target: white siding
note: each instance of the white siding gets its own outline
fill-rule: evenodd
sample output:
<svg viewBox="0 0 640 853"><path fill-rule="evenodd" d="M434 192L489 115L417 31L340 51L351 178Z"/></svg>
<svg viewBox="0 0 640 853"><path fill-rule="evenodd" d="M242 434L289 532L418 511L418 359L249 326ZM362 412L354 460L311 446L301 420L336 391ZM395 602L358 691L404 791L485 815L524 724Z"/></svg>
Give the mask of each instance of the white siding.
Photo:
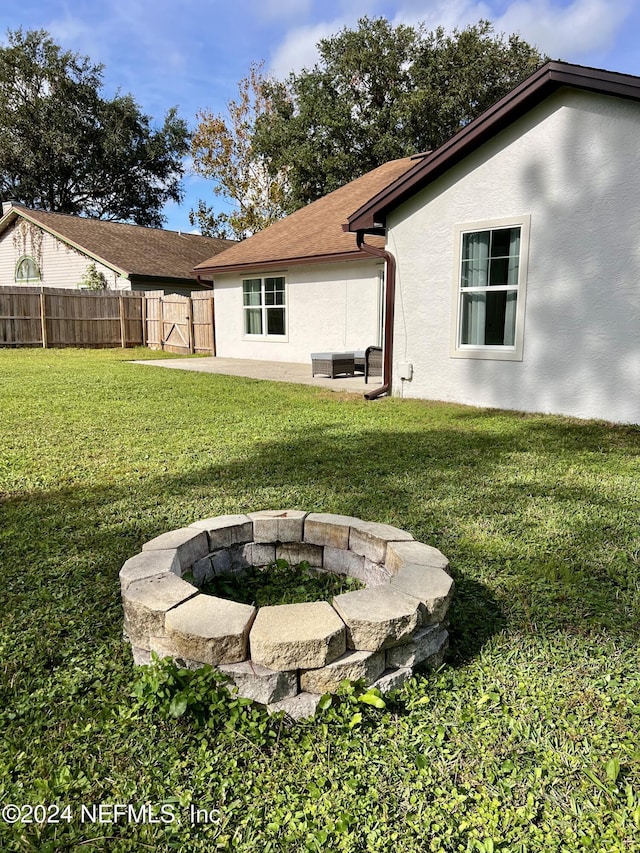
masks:
<svg viewBox="0 0 640 853"><path fill-rule="evenodd" d="M265 272L260 270L250 273L216 276L214 287L217 355L223 357L257 359L302 363L310 362L310 352L349 351L378 343L380 334L379 300L380 278L383 265L372 259L314 266L293 266L288 269ZM244 333L242 279L264 276L284 275L286 282L286 304L287 334L284 340L263 340L248 338Z"/></svg>
<svg viewBox="0 0 640 853"><path fill-rule="evenodd" d="M0 235L0 286L15 286L15 270L18 259L26 254L34 258L40 269L41 275L40 285L51 287L76 289L92 259L71 248L40 228L19 218L13 226ZM102 264L95 262L98 270L104 273L109 289L130 289L130 283Z"/></svg>
<svg viewBox="0 0 640 853"><path fill-rule="evenodd" d="M640 422L640 149L637 142L640 129L640 104L571 90L561 90L398 209L389 218L388 247L398 260L393 393L484 406L553 413L634 423ZM450 357L451 319L456 307L453 295L455 225L526 215L531 217L528 281L524 322L524 348L521 362ZM411 362L415 370L411 382L398 379L398 363Z"/></svg>

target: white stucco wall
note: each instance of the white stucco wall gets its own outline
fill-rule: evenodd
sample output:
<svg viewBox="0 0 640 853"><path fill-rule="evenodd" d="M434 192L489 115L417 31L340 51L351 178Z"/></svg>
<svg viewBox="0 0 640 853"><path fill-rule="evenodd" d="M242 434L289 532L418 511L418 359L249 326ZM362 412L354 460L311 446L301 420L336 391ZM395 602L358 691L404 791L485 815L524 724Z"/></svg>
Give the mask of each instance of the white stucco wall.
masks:
<svg viewBox="0 0 640 853"><path fill-rule="evenodd" d="M34 258L40 269L42 279L38 284L49 287L77 289L92 259L61 242L47 232L19 218L14 225L0 235L0 286L16 286L15 277L16 263L25 254ZM96 268L105 274L109 289L130 289L130 282L96 261Z"/></svg>
<svg viewBox="0 0 640 853"><path fill-rule="evenodd" d="M398 261L393 390L397 395L634 423L640 418L640 103L563 89L395 211L389 218L388 247ZM451 323L456 304L452 289L459 273L455 268L454 226L530 214L530 242L522 361L505 361L450 357ZM413 363L413 380L404 382L397 377L399 363Z"/></svg>
<svg viewBox="0 0 640 853"><path fill-rule="evenodd" d="M294 265L287 269L216 276L214 286L216 338L216 354L221 357L256 359L303 363L309 363L311 352L348 351L379 343L380 336L379 294L382 265L373 259L367 260L320 264L307 266ZM242 280L247 278L284 275L286 283L286 311L287 333L283 339L261 339L244 335Z"/></svg>

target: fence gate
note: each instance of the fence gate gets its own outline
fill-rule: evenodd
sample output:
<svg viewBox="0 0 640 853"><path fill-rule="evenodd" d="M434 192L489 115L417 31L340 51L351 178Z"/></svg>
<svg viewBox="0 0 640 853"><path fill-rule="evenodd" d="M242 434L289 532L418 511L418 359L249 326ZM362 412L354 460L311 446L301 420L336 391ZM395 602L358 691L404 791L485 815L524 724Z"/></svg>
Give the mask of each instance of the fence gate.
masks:
<svg viewBox="0 0 640 853"><path fill-rule="evenodd" d="M172 294L161 297L162 315L162 349L169 352L182 353L193 353L192 330L191 301L189 297Z"/></svg>
<svg viewBox="0 0 640 853"><path fill-rule="evenodd" d="M146 313L147 343L149 347L182 354L198 352L215 355L213 300L211 293L194 292L191 297L150 291L145 293L146 299Z"/></svg>

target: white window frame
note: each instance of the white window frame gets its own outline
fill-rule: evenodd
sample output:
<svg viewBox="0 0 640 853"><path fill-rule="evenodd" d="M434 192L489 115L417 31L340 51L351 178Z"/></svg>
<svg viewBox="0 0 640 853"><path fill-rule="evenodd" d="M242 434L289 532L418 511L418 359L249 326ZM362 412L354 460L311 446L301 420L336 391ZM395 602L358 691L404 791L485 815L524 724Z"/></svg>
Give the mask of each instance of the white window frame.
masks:
<svg viewBox="0 0 640 853"><path fill-rule="evenodd" d="M280 272L242 277L242 313L243 337L247 340L257 340L283 342L288 339L288 323L287 312L288 292L286 276ZM273 279L282 279L284 294L284 302L281 304L267 305L265 282ZM268 333L268 311L272 308L282 308L284 312L284 333L280 334ZM255 282L260 281L260 304L245 304L245 283L251 281ZM247 331L248 326L247 317L249 310L261 308L260 314L262 333L252 333Z"/></svg>
<svg viewBox="0 0 640 853"><path fill-rule="evenodd" d="M453 280L451 339L450 356L456 358L467 358L501 360L521 361L523 356L525 308L528 267L530 224L530 215L460 224L455 227L455 262ZM472 289L476 292L487 292L500 290L517 291L514 341L513 345L479 344L462 344L463 295L471 290L462 286L462 252L464 235L475 232L492 231L520 227L520 249L517 285L491 286Z"/></svg>

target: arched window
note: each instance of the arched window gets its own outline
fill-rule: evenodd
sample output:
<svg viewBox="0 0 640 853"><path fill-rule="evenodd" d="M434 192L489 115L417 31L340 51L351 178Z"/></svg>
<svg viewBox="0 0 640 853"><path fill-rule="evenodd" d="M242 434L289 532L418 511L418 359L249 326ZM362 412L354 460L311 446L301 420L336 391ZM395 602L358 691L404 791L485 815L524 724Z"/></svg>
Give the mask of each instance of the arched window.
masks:
<svg viewBox="0 0 640 853"><path fill-rule="evenodd" d="M16 266L15 277L15 281L18 283L39 282L41 278L39 267L33 258L26 255L20 258Z"/></svg>

